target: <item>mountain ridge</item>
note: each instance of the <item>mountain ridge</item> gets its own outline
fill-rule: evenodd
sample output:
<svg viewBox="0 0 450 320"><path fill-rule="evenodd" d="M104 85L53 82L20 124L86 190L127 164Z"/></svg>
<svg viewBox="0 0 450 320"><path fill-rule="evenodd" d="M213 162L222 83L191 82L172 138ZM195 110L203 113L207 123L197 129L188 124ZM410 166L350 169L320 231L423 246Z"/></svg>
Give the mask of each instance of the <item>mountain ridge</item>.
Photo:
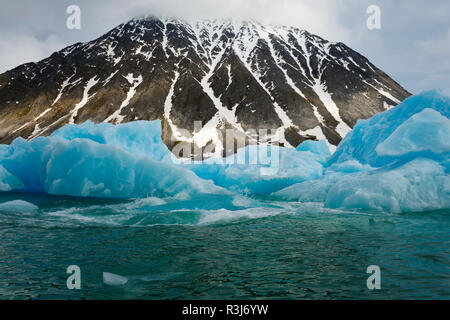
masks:
<svg viewBox="0 0 450 320"><path fill-rule="evenodd" d="M163 120L163 141L171 148L179 144L196 145L218 155L228 154L222 135L227 128L235 131L235 141L279 143L294 147L306 139L325 139L332 147L337 145L359 119L366 119L399 103L411 94L364 57L341 42L333 43L299 28L282 26L266 26L252 21L240 22L229 20L207 20L192 22L171 18L144 17L132 19L90 42L74 44L37 63L28 63L0 75L0 143L8 143L20 136L28 139L49 134L65 124L78 124L86 121L119 123L137 120ZM271 129L275 132L265 137L255 137L253 131ZM195 122L203 124L199 129Z"/></svg>

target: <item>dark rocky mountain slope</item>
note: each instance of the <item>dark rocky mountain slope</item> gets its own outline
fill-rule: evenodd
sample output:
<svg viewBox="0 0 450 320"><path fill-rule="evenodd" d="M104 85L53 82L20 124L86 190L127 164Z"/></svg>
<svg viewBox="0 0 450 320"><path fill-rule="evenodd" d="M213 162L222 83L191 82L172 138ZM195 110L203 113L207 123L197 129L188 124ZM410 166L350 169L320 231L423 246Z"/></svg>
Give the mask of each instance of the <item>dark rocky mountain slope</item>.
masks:
<svg viewBox="0 0 450 320"><path fill-rule="evenodd" d="M98 122L122 123L137 120L162 120L164 141L170 148L179 143L188 144L196 143L199 148L207 146L211 152L226 153L221 133L227 129L234 130L236 139L251 143L260 134L260 140L294 146L306 139L326 139L331 146L336 146L355 124L358 119L366 119L399 103L411 94L365 58L342 43L332 43L298 28L266 26L251 22L215 21L188 22L174 19L161 19L150 17L130 21L117 27L98 39L87 43L77 43L37 63L28 63L0 75L0 143L9 143L19 136L29 139L48 134L68 123ZM259 133L258 129L274 129L267 134ZM196 122L201 122L203 127L195 129Z"/></svg>

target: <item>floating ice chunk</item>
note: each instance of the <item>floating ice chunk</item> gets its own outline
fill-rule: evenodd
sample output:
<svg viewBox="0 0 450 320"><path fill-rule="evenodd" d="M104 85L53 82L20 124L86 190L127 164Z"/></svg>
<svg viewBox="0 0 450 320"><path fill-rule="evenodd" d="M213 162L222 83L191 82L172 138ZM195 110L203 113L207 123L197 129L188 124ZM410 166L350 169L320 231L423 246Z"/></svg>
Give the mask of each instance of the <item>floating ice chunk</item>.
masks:
<svg viewBox="0 0 450 320"><path fill-rule="evenodd" d="M246 197L240 195L236 195L233 199L232 204L237 207L243 207L248 208L252 206L254 204L252 200Z"/></svg>
<svg viewBox="0 0 450 320"><path fill-rule="evenodd" d="M124 150L131 147L131 143L119 142L108 144L103 144L93 141L101 137L69 140L56 136L45 138L39 138L29 141L22 139L17 139L12 143L6 156L0 158L0 165L14 177L6 176L7 181L15 181L15 188L21 187L24 191L33 192L45 192L50 194L88 197L135 198L152 196L159 197L174 196L182 194L186 197L199 194L226 193L224 189L216 186L210 181L205 181L199 178L190 170L164 162L159 162L148 156L137 155ZM17 184L17 179L22 185ZM4 170L1 176L5 176ZM134 136L130 135L131 141Z"/></svg>
<svg viewBox="0 0 450 320"><path fill-rule="evenodd" d="M310 202L325 202L329 190L332 186L336 180L328 177L320 180L307 181L293 185L272 194L274 197L285 200L289 201Z"/></svg>
<svg viewBox="0 0 450 320"><path fill-rule="evenodd" d="M405 212L434 210L450 208L450 139L450 99L435 92L429 92L411 98L395 108L375 116L371 119L358 122L353 131L343 141L324 169L324 175L317 180L301 182L274 193L273 196L289 201L316 202L324 202L327 208L340 209L380 210L392 212Z"/></svg>
<svg viewBox="0 0 450 320"><path fill-rule="evenodd" d="M311 180L296 184L293 185L272 194L272 195L278 198L290 201L311 202L326 202L328 191L333 187L336 182L351 174L370 171L375 169L367 165L363 165L355 160L350 160L342 163L336 163L326 169L324 175L319 180Z"/></svg>
<svg viewBox="0 0 450 320"><path fill-rule="evenodd" d="M259 194L260 195L269 194L293 184L312 179L316 179L322 176L323 172L323 163L326 163L327 157L308 152L301 152L288 148L282 148L274 146L248 146L245 148L241 149L234 155L222 160L223 164L213 162L216 160L211 160L187 166L200 177L207 180L212 180L217 185L225 188L243 193Z"/></svg>
<svg viewBox="0 0 450 320"><path fill-rule="evenodd" d="M374 167L381 167L397 161L397 157L379 155L376 150L377 146L387 140L394 132L399 127L416 114L420 113L425 109L432 109L440 113L443 117L450 118L450 98L447 97L437 92L425 92L423 94L412 96L396 107L380 114L375 115L372 119L359 121L352 131L341 143L329 162L330 165L337 162L342 162L355 159L364 164L368 164ZM415 137L410 137L415 141L423 141L421 135L428 135L426 131L430 130L434 133L433 128L420 126L424 132L414 131L419 135ZM431 139L430 144L436 140ZM412 130L410 125L408 130Z"/></svg>
<svg viewBox="0 0 450 320"><path fill-rule="evenodd" d="M66 195L88 197L102 197L125 198L153 196L157 197L174 196L182 192L189 196L204 193L208 194L225 191L208 181L201 180L188 170L168 164L155 161L148 157L137 157L116 147L107 145L100 145L89 140L74 140L74 141L58 143L50 156L46 167L47 171L45 182L45 189L47 193L58 195Z"/></svg>
<svg viewBox="0 0 450 320"><path fill-rule="evenodd" d="M383 142L377 146L376 151L379 156L401 156L410 153L416 153L430 151L435 154L450 152L450 120L442 115L438 112L432 109L424 109L423 111L413 116L401 125Z"/></svg>
<svg viewBox="0 0 450 320"><path fill-rule="evenodd" d="M0 212L23 213L28 213L36 211L40 208L28 202L20 200L16 200L14 201L7 202L3 203L0 203Z"/></svg>
<svg viewBox="0 0 450 320"><path fill-rule="evenodd" d="M198 222L199 225L211 225L215 224L228 223L233 221L237 221L243 219L261 219L286 213L285 209L278 207L254 207L250 208L245 209L232 211L224 209L214 210L204 210L202 215Z"/></svg>
<svg viewBox="0 0 450 320"><path fill-rule="evenodd" d="M442 166L430 159L416 159L400 167L392 169L380 169L372 172L350 175L338 180L328 192L326 200L326 208L339 208L373 210L380 210L392 212L415 212L450 208L450 177Z"/></svg>
<svg viewBox="0 0 450 320"><path fill-rule="evenodd" d="M103 281L106 285L113 286L122 286L128 283L128 278L118 275L110 273L104 272L103 275Z"/></svg>

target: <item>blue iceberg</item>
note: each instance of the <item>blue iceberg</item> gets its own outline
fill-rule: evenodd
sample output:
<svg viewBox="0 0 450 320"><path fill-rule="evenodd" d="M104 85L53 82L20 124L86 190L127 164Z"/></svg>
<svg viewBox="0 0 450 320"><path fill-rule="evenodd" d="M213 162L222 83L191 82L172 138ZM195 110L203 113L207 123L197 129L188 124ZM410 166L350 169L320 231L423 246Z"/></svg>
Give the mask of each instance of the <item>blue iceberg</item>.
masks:
<svg viewBox="0 0 450 320"><path fill-rule="evenodd" d="M20 138L15 140L10 146L3 146L0 150L0 191L18 190L28 192L43 192L54 195L113 198L134 198L151 196L160 197L181 194L191 195L225 192L224 188L240 193L261 194L269 194L293 184L320 177L329 155L328 147L319 142L304 146L301 151L273 146L251 146L238 150L237 154L224 159L212 158L202 162L186 163L175 158L161 139L161 121L140 121L117 125L103 123L98 125L89 121L80 125L68 125L56 131L49 137L42 137L29 141Z"/></svg>
<svg viewBox="0 0 450 320"><path fill-rule="evenodd" d="M157 161L169 161L171 156L170 152L162 140L161 122L158 120L154 121L137 121L118 125L114 125L107 123L94 124L93 122L88 121L80 125L67 125L54 132L51 137L64 139L70 141L77 139L86 139L104 145L113 145L136 156L148 156Z"/></svg>
<svg viewBox="0 0 450 320"><path fill-rule="evenodd" d="M223 194L228 192L209 181L200 179L191 171L162 160L170 158L168 150L161 140L161 130L159 122L140 122L116 126L105 124L95 125L89 122L79 126L66 126L49 137L42 137L29 141L20 138L15 140L8 148L3 148L0 157L0 185L3 191L19 190L26 192L42 192L54 195L62 195L86 197L115 198L164 197L171 196L188 197L200 194L208 194L212 193Z"/></svg>
<svg viewBox="0 0 450 320"><path fill-rule="evenodd" d="M450 207L450 176L443 166L430 159L417 158L399 167L382 169L355 175L350 175L338 180L329 190L326 199L325 206L329 208L341 208L386 211L398 213L405 212L414 212L438 210Z"/></svg>
<svg viewBox="0 0 450 320"><path fill-rule="evenodd" d="M339 146L332 156L325 141L305 141L297 149L289 148L250 145L223 159L213 158L200 162L187 162L176 159L161 140L161 121L138 121L120 125L85 123L81 125L68 125L56 131L50 137L42 137L29 141L18 138L10 146L0 145L0 192L20 191L84 197L117 198L170 198L176 201L193 201L191 206L209 208L212 204L215 210L238 207L231 199L242 199L251 206L253 201L239 195L264 195L287 201L317 202L328 208L335 208L400 212L435 210L450 208L450 99L436 92L427 92L408 99L395 108L358 123Z"/></svg>
<svg viewBox="0 0 450 320"><path fill-rule="evenodd" d="M37 211L39 208L35 205L31 203L21 200L16 200L7 202L3 203L0 203L0 212L7 213L31 213Z"/></svg>
<svg viewBox="0 0 450 320"><path fill-rule="evenodd" d="M393 212L405 212L435 210L450 208L450 119L450 99L436 92L427 92L421 95L411 97L395 108L364 121L359 121L351 133L345 138L324 168L324 175L319 179L296 184L274 193L274 196L288 201L321 202L328 208L371 210L379 210Z"/></svg>
<svg viewBox="0 0 450 320"><path fill-rule="evenodd" d="M450 120L442 115L438 112L432 109L424 109L423 111L413 116L401 125L383 142L376 147L376 152L378 156L385 157L399 157L403 156L416 157L421 153L428 153L436 155L443 154L450 152Z"/></svg>
<svg viewBox="0 0 450 320"><path fill-rule="evenodd" d="M326 152L319 154L308 151L297 151L293 149L274 146L257 146L253 145L238 150L236 154L223 159L210 159L200 163L196 163L186 166L202 179L211 180L217 185L236 192L246 194L267 195L290 185L308 180L320 178L323 174L323 165L327 162L328 156Z"/></svg>
<svg viewBox="0 0 450 320"><path fill-rule="evenodd" d="M356 160L363 164L368 164L374 167L381 167L397 161L397 158L382 154L377 154L377 146L386 141L397 129L414 116L420 113L426 109L432 109L439 113L442 117L450 118L450 99L438 92L432 91L410 97L396 107L385 112L376 115L370 119L366 120L360 120L354 128L345 138L340 144L329 162L331 164L348 160ZM417 129L422 131L417 133L413 139L417 144L422 135L433 129L425 123L417 125ZM411 159L417 156L413 153ZM434 142L430 140L430 145Z"/></svg>

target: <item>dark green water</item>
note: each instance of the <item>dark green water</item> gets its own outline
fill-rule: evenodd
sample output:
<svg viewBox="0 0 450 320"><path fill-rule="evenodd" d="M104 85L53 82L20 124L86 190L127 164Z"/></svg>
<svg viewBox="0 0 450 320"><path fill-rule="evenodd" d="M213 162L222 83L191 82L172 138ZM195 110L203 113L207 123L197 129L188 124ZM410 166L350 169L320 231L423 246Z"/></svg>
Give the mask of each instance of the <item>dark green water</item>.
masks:
<svg viewBox="0 0 450 320"><path fill-rule="evenodd" d="M150 199L125 202L44 197L39 195L1 194L0 203L20 199L36 205L38 209L0 209L0 299L450 299L450 211L402 214L348 212L324 209L318 204L280 203L262 199L255 201L240 199L233 203L238 206L221 210L214 205L217 199L169 202L156 199ZM368 291L366 270L369 265L378 265L381 269L382 290ZM68 265L78 265L81 269L82 290L70 291L66 285ZM129 282L121 286L111 286L103 283L102 272L108 272L127 277ZM208 209L197 209L209 205Z"/></svg>

